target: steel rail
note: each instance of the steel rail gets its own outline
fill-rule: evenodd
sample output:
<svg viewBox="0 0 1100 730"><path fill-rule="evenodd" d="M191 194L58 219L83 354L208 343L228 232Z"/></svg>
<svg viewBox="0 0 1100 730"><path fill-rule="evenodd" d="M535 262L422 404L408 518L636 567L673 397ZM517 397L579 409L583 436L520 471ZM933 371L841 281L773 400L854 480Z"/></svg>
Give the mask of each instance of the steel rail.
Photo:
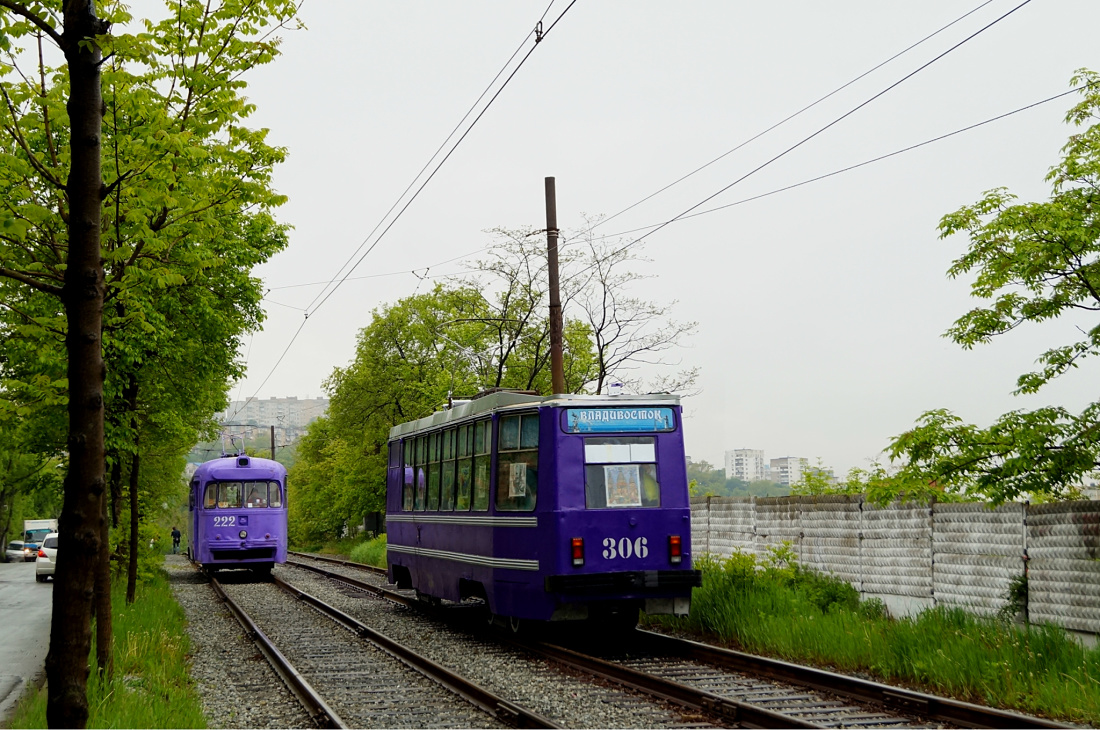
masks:
<svg viewBox="0 0 1100 730"><path fill-rule="evenodd" d="M698 711L708 712L747 727L774 728L798 727L803 728L819 728L823 726L729 699L661 678L546 644L535 644L498 637L496 638L525 651L537 654L590 675L601 677L651 696ZM295 561L288 561L288 565L299 567L348 584L377 596L404 606L426 608L414 599L385 588L328 571L323 568Z"/></svg>
<svg viewBox="0 0 1100 730"><path fill-rule="evenodd" d="M916 715L920 717L968 728L1065 728L1066 724L1004 710L936 696L837 673L758 656L688 640L647 631L639 630L638 634L643 638L641 648L722 667L760 677L782 681Z"/></svg>
<svg viewBox="0 0 1100 730"><path fill-rule="evenodd" d="M273 575L273 582L280 588L302 601L316 608L338 623L419 673L431 679L503 723L518 728L557 728L561 727L548 719L506 700L367 626L351 616ZM337 574L336 579L353 580ZM317 572L328 573L317 568L311 568ZM297 563L291 563L301 567L310 567Z"/></svg>
<svg viewBox="0 0 1100 730"><path fill-rule="evenodd" d="M814 668L753 655L638 629L639 640L662 652L752 675L789 683L928 719L969 728L1065 728L1066 724L1009 711L941 697ZM327 571L322 568L301 563L291 564L338 579L385 599L407 606L425 608L420 602L391 590ZM685 693L693 708L702 708L728 718L739 713L733 702L717 695L692 699ZM639 675L643 673L593 658L598 663L591 669L574 666L589 673L599 666L599 672L622 670L623 682L632 682L630 672ZM572 651L573 656L561 655L563 663L580 662L585 655ZM533 643L513 642L532 651L540 651ZM662 679L693 693L700 691ZM794 718L782 716L786 726L796 722ZM562 647L553 647L554 651L570 652ZM554 645L544 644L548 651ZM762 712L771 712L760 708L753 708ZM725 704L716 708L717 701ZM363 567L355 562L352 567Z"/></svg>
<svg viewBox="0 0 1100 730"><path fill-rule="evenodd" d="M332 563L354 568L380 575L387 575L388 571L384 568L380 568L376 566L323 556L312 555L312 554L293 551L288 551L288 555L293 555L314 560Z"/></svg>
<svg viewBox="0 0 1100 730"><path fill-rule="evenodd" d="M710 713L748 728L822 728L827 726L815 723L732 699L620 665L553 644L538 642L528 642L512 639L501 639L517 647L572 668L692 709Z"/></svg>
<svg viewBox="0 0 1100 730"><path fill-rule="evenodd" d="M299 701L318 728L350 728L281 653L237 603L230 598L216 579L210 575L210 583L217 596L224 602L244 629L246 634L256 645L272 667Z"/></svg>

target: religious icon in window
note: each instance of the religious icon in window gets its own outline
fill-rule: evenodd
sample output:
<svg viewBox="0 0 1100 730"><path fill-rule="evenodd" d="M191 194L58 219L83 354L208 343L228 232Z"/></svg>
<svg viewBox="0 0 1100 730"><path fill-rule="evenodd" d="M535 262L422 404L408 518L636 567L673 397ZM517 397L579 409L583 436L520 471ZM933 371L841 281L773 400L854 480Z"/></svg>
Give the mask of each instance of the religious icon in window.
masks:
<svg viewBox="0 0 1100 730"><path fill-rule="evenodd" d="M510 463L509 480L509 497L513 498L526 496L527 464L522 462Z"/></svg>
<svg viewBox="0 0 1100 730"><path fill-rule="evenodd" d="M639 468L637 464L604 465L606 500L606 506L611 507L641 506L641 482Z"/></svg>

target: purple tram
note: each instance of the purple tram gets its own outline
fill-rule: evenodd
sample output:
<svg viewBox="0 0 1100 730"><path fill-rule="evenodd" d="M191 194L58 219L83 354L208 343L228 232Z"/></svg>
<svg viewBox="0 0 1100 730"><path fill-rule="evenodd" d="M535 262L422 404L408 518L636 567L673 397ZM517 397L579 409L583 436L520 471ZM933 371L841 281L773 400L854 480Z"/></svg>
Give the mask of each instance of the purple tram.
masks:
<svg viewBox="0 0 1100 730"><path fill-rule="evenodd" d="M270 573L274 563L285 563L287 551L286 468L276 461L239 454L223 457L202 463L196 470L190 482L190 520L188 556L207 570L215 571L227 568L246 568L262 574Z"/></svg>
<svg viewBox="0 0 1100 730"><path fill-rule="evenodd" d="M429 601L483 599L495 620L518 630L521 621L587 620L614 625L635 625L640 608L651 614L688 614L692 588L700 584L700 572L691 568L690 508L679 396L667 395L628 396L538 396L504 391L488 394L390 429L387 476L388 578L400 587L413 588Z"/></svg>

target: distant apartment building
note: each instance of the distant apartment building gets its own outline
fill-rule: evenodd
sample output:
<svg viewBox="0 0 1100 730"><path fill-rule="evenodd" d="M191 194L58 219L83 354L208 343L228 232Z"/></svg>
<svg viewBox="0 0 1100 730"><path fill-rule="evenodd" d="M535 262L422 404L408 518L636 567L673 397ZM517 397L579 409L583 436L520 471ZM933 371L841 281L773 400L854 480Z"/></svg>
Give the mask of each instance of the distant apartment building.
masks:
<svg viewBox="0 0 1100 730"><path fill-rule="evenodd" d="M322 397L301 399L292 396L281 398L272 397L267 399L252 398L246 401L233 401L227 410L216 415L217 420L224 424L250 425L266 428L272 426L284 429L291 433L304 431L308 424L326 413L330 400Z"/></svg>
<svg viewBox="0 0 1100 730"><path fill-rule="evenodd" d="M735 478L747 482L762 481L767 478L767 465L763 450L745 449L725 451L725 474L727 479Z"/></svg>
<svg viewBox="0 0 1100 730"><path fill-rule="evenodd" d="M770 466L772 481L782 486L788 487L799 482L802 477L803 471L809 469L809 460L805 458L788 456L770 460Z"/></svg>

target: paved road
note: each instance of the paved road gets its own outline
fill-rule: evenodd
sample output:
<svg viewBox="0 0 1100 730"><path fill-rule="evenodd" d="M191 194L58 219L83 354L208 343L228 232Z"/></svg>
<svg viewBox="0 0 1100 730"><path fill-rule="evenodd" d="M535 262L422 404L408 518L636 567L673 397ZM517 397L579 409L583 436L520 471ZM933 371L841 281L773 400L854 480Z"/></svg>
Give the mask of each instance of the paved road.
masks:
<svg viewBox="0 0 1100 730"><path fill-rule="evenodd" d="M43 671L45 658L48 651L53 589L52 580L42 585L35 581L35 566L33 562L21 563L0 563L0 727L5 724L27 684Z"/></svg>

